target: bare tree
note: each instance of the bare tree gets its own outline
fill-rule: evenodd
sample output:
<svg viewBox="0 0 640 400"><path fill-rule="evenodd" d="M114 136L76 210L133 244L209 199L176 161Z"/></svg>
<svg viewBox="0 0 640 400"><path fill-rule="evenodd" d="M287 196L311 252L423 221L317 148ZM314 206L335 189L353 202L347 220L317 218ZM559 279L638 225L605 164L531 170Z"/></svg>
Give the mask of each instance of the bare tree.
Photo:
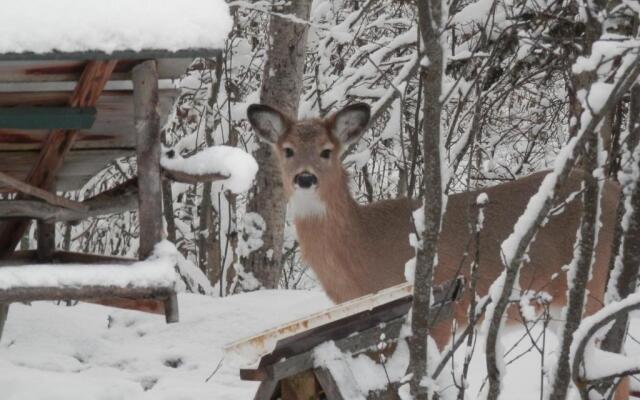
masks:
<svg viewBox="0 0 640 400"><path fill-rule="evenodd" d="M421 74L423 85L423 132L424 176L423 221L417 221L417 233L421 244L417 246L414 290L411 319L410 358L408 372L412 374L410 382L411 393L415 399L428 399L432 390L425 382L429 381L430 374L427 367L429 362L428 343L430 324L431 293L439 233L442 219L442 179L440 145L440 125L442 106L441 98L442 91L443 53L440 41L440 35L442 4L441 0L418 1L418 18L423 51L421 55Z"/></svg>
<svg viewBox="0 0 640 400"><path fill-rule="evenodd" d="M307 25L298 21L308 21L311 4L310 0L293 0L286 5L275 9L279 14L272 14L269 26L269 43L262 77L261 102L275 107L289 115L297 116L300 99L302 93L307 30ZM245 258L241 260L245 274L252 274L264 288L275 288L279 284L282 267L283 240L286 206L279 169L270 145L262 142L255 156L260 165L256 180L256 184L250 196L246 211L259 213L263 218L267 226L262 235L262 246L252 252ZM240 287L244 276L239 275Z"/></svg>

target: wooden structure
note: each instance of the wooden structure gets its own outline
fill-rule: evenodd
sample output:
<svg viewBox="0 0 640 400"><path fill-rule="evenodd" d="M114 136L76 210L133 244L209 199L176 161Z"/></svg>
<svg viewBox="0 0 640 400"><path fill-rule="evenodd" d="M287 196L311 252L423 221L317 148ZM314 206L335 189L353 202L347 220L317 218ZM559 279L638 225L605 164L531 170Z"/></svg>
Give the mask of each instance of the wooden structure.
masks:
<svg viewBox="0 0 640 400"><path fill-rule="evenodd" d="M261 382L254 400L272 400L280 398L284 400L313 399L344 400L369 399L396 399L398 382L394 382L385 390L366 392L365 388L359 387L347 363L342 360L333 360L330 366L324 365L316 360L316 347L332 340L339 350L352 356L364 355L378 361L381 353L387 356L394 351L400 339L400 331L412 302L412 284L403 284L380 292L338 305L330 309L231 344L225 350L230 357L239 358L241 364L258 364L254 367L240 369L241 379ZM459 278L434 289L435 306L432 317L434 323L451 318L451 304L462 296L464 281ZM381 336L385 338L385 347L380 349Z"/></svg>
<svg viewBox="0 0 640 400"><path fill-rule="evenodd" d="M202 177L185 175L179 171L163 171L160 165L161 120L168 112L178 93L172 81L180 77L195 57L217 55L218 49L190 49L177 51L118 51L108 54L97 51L37 54L32 53L0 54L0 192L4 199L0 201L0 259L3 265L17 265L36 262L83 263L90 269L92 263L128 264L134 260L56 252L54 223L58 221L76 221L93 216L138 209L140 226L140 259L145 259L162 238L162 210L161 181L163 177L190 182L225 178L219 175ZM105 303L140 308L146 301L146 308L165 312L168 322L178 321L177 302L173 287L140 288L134 287L122 288L91 286L14 290L0 290L0 335L11 301L89 299ZM139 174L119 186L81 202L72 201L58 195L57 191L79 190L93 176L116 158L136 154ZM38 224L38 243L36 252L15 252L15 248L34 219Z"/></svg>

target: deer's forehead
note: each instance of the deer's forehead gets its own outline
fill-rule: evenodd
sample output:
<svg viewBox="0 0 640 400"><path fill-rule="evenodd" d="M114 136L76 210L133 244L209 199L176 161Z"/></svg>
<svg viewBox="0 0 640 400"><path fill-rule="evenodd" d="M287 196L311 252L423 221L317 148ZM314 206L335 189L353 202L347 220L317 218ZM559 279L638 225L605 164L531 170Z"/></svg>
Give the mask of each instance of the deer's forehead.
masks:
<svg viewBox="0 0 640 400"><path fill-rule="evenodd" d="M287 139L292 142L299 145L322 145L332 141L324 124L318 121L300 121L293 126L291 133Z"/></svg>

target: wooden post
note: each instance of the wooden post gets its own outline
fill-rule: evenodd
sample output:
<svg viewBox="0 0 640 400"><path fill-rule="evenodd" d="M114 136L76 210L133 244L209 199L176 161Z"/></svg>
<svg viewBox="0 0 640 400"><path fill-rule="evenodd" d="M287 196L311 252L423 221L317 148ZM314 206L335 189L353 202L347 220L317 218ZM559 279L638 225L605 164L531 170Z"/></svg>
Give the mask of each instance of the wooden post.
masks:
<svg viewBox="0 0 640 400"><path fill-rule="evenodd" d="M37 257L39 262L46 262L51 260L55 251L55 222L46 222L42 220L37 220Z"/></svg>
<svg viewBox="0 0 640 400"><path fill-rule="evenodd" d="M179 313L177 297L176 293L172 293L164 302L164 310L166 321L166 323L174 323L179 321Z"/></svg>
<svg viewBox="0 0 640 400"><path fill-rule="evenodd" d="M160 161L161 146L160 121L158 110L158 74L156 60L148 60L140 63L133 68L132 73L135 124L137 132L137 152L139 217L140 231L139 259L145 259L150 255L154 247L162 238L162 207Z"/></svg>
<svg viewBox="0 0 640 400"><path fill-rule="evenodd" d="M0 340L1 340L5 323L8 315L9 308L9 304L7 303L0 303Z"/></svg>
<svg viewBox="0 0 640 400"><path fill-rule="evenodd" d="M46 262L51 260L55 251L55 221L47 221L39 219L37 222L37 258L39 262ZM55 194L56 182L52 181L43 188L48 192Z"/></svg>

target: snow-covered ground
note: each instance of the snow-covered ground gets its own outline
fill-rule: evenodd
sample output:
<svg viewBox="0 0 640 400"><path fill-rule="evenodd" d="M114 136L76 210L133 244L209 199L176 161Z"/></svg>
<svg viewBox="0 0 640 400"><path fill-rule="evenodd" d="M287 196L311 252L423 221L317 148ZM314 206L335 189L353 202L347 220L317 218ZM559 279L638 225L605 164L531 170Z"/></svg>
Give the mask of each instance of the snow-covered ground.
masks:
<svg viewBox="0 0 640 400"><path fill-rule="evenodd" d="M243 400L251 399L257 387L257 383L240 381L237 369L224 361L209 382L204 382L222 360L222 347L228 343L327 307L331 304L322 293L309 291L261 291L219 299L201 295L183 294L179 296L181 323L166 325L162 316L83 303L73 307L59 306L52 303L34 303L30 306L18 304L12 305L0 347L0 383L2 400L46 400L189 399ZM505 387L506 398L539 399L540 358L533 352L517 358L530 342L526 339L505 358L517 360L508 365ZM474 398L483 379L484 362L481 349L478 345L471 369L470 398ZM505 349L522 336L523 331L515 329L505 336ZM546 344L553 346L556 340L550 335Z"/></svg>

